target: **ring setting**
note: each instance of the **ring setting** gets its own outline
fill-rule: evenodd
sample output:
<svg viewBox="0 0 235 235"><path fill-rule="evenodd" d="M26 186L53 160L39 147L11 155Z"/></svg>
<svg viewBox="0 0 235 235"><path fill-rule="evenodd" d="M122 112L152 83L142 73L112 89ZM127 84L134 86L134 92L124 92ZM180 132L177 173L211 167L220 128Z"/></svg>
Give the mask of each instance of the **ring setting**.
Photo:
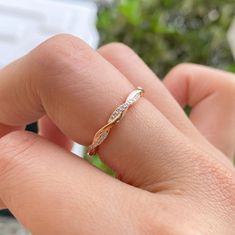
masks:
<svg viewBox="0 0 235 235"><path fill-rule="evenodd" d="M88 147L87 154L90 156L96 155L99 145L101 145L108 136L111 129L114 126L124 117L129 108L133 105L143 96L144 92L143 88L139 87L138 86L135 90L130 93L125 102L116 108L109 118L107 124L100 129L98 130L93 139L92 144Z"/></svg>

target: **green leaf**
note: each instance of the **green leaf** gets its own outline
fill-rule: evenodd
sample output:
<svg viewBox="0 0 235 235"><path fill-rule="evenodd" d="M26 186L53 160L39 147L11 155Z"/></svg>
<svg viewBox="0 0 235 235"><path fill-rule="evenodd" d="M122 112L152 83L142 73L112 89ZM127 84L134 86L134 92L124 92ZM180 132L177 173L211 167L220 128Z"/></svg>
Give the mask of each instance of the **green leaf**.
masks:
<svg viewBox="0 0 235 235"><path fill-rule="evenodd" d="M234 16L235 8L234 0L226 0L222 1L218 0L199 1L187 0L178 1L168 0L159 1L153 0L119 0L111 7L101 8L99 12L98 23L97 25L101 36L101 44L105 44L113 41L117 41L125 43L135 50L153 71L163 78L173 66L183 62L190 62L208 65L210 66L233 71L234 60L228 44L225 39L228 28ZM211 20L211 15L215 13L219 16L215 21Z"/></svg>
<svg viewBox="0 0 235 235"><path fill-rule="evenodd" d="M105 164L102 162L98 155L93 156L91 157L87 155L85 155L84 158L86 160L96 167L103 171L104 172L110 175L111 176L115 177L116 176L115 172L111 169Z"/></svg>
<svg viewBox="0 0 235 235"><path fill-rule="evenodd" d="M119 12L126 18L127 22L135 26L139 25L141 21L140 7L140 3L139 1L129 0L122 0L120 5L119 6Z"/></svg>
<svg viewBox="0 0 235 235"><path fill-rule="evenodd" d="M188 106L187 104L184 108L184 110L187 115L188 116L189 116L192 110L192 107Z"/></svg>

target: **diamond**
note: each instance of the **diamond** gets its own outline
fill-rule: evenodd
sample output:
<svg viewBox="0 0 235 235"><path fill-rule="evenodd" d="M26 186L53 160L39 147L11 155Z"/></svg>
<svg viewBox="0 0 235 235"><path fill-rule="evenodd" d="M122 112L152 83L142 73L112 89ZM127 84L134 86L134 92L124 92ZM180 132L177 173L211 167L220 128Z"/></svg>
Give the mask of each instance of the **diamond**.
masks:
<svg viewBox="0 0 235 235"><path fill-rule="evenodd" d="M132 99L131 98L132 103L138 102L136 101L140 98L140 94L135 95Z"/></svg>
<svg viewBox="0 0 235 235"><path fill-rule="evenodd" d="M129 105L126 103L124 105L125 110L127 108L128 108Z"/></svg>
<svg viewBox="0 0 235 235"><path fill-rule="evenodd" d="M121 105L120 109L122 110L120 111L124 111L125 109L124 105Z"/></svg>
<svg viewBox="0 0 235 235"><path fill-rule="evenodd" d="M103 131L105 132L102 132L98 138L96 143L99 145L100 144L105 140L108 135L109 132L107 131Z"/></svg>
<svg viewBox="0 0 235 235"><path fill-rule="evenodd" d="M135 100L133 97L130 101L132 105L135 101Z"/></svg>

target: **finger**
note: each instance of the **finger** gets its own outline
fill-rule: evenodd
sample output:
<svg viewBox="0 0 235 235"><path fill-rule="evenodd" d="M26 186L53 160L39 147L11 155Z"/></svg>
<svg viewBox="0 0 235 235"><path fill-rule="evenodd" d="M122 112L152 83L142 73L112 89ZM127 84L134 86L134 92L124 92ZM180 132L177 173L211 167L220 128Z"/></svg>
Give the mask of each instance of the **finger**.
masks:
<svg viewBox="0 0 235 235"><path fill-rule="evenodd" d="M14 127L2 124L0 124L0 138L11 132L19 130L23 130L25 128L21 127ZM4 203L1 201L1 198L0 201L0 210L4 209L5 207Z"/></svg>
<svg viewBox="0 0 235 235"><path fill-rule="evenodd" d="M123 44L119 43L111 43L100 48L98 51L101 55L111 63L135 86L141 85L139 86L145 87L146 91L145 97L175 126L183 133L195 141L199 142L204 144L205 142L197 130L188 119L182 109L164 85L156 76L137 55L137 54L128 47Z"/></svg>
<svg viewBox="0 0 235 235"><path fill-rule="evenodd" d="M192 108L190 119L197 128L211 143L223 152L230 158L234 158L235 152L235 77L233 74L224 72L198 65L188 64L184 64L178 66L169 73L165 78L164 83L181 106L190 105Z"/></svg>
<svg viewBox="0 0 235 235"><path fill-rule="evenodd" d="M73 143L71 139L63 134L59 128L52 122L48 116L43 116L39 121L39 134L50 141L68 150L71 150L73 146Z"/></svg>
<svg viewBox="0 0 235 235"><path fill-rule="evenodd" d="M25 132L13 132L0 139L0 198L21 223L34 234L45 234L49 235L56 234L121 234L138 234L135 230L141 211L136 209L134 214L130 208L135 207L136 202L143 203L142 199L150 200L146 193L124 184L94 168L81 159L75 156L61 148L41 138L37 135Z"/></svg>
<svg viewBox="0 0 235 235"><path fill-rule="evenodd" d="M127 96L135 87L116 69L102 57L79 39L69 36L57 36L42 45L27 56L4 69L0 75L0 105L2 109L0 116L0 123L11 125L21 125L39 119L46 114L64 134L80 144L86 145L90 144L96 131L102 127L116 107L125 101ZM123 181L152 190L158 190L157 182L176 180L183 184L182 178L188 177L186 173L179 175L187 161L181 161L186 151L190 157L191 147L191 142L168 121L147 99L141 98L139 102L129 110L126 116L117 126L113 128L107 140L100 146L99 151L101 157L120 177Z"/></svg>
<svg viewBox="0 0 235 235"><path fill-rule="evenodd" d="M0 138L5 135L9 133L10 132L18 130L23 130L24 128L25 127L15 126L15 127L7 125L1 124L0 125Z"/></svg>

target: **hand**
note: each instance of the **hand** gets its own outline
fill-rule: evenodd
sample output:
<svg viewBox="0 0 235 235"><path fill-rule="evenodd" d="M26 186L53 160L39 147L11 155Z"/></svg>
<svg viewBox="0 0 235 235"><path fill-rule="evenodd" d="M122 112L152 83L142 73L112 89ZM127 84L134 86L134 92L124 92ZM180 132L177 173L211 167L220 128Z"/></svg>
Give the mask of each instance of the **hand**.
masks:
<svg viewBox="0 0 235 235"><path fill-rule="evenodd" d="M29 54L0 71L0 132L3 137L0 140L0 190L1 208L8 207L19 221L35 235L87 235L100 234L105 235L180 234L233 235L235 230L235 171L231 160L235 151L235 82L234 75L201 66L187 64L178 66L169 73L162 83L130 49L120 44L111 44L103 47L95 52L80 40L71 36L62 35L54 37L41 45ZM116 171L120 180L110 177L69 152L71 145L70 139L89 146L96 131L104 125L112 111L117 107L136 86L142 86L145 90L145 95L128 112L123 120L113 128L108 138L99 148L99 153L103 161ZM26 124L40 119L41 136L22 131ZM187 104L193 107L189 121L181 107Z"/></svg>

